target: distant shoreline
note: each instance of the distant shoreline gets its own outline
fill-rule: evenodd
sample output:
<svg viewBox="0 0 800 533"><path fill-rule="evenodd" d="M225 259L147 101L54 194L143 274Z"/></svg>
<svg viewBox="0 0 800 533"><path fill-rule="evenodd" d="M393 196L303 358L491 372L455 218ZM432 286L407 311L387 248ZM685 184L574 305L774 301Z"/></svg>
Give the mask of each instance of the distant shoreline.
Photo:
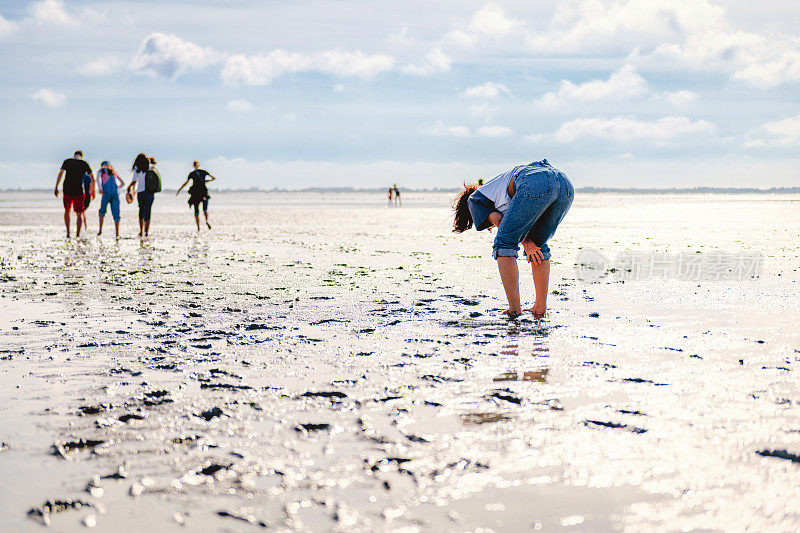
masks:
<svg viewBox="0 0 800 533"><path fill-rule="evenodd" d="M602 187L582 187L576 188L576 192L593 194L602 193L633 194L800 194L800 187L775 187L763 189L759 188L728 188L706 187L684 188L624 188ZM215 191L220 193L237 192L290 193L386 193L386 188L318 187L310 187L299 189L271 188L255 188L221 189ZM455 188L432 188L422 189L409 188L400 190L404 193L456 193L461 189ZM13 192L52 192L51 188L1 188L0 192L4 193ZM164 192L174 192L170 189L164 189Z"/></svg>

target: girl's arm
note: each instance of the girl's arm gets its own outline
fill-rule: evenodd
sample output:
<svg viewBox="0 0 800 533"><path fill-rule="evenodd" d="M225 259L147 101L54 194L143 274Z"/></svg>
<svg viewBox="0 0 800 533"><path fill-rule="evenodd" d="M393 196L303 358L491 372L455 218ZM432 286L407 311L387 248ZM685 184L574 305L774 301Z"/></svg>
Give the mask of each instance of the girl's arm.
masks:
<svg viewBox="0 0 800 533"><path fill-rule="evenodd" d="M213 175L209 174L207 174L206 177L206 182L214 181L216 179ZM210 177L212 179L207 179Z"/></svg>
<svg viewBox="0 0 800 533"><path fill-rule="evenodd" d="M176 193L176 197L184 187L188 184L190 180L187 177L187 179L181 186Z"/></svg>
<svg viewBox="0 0 800 533"><path fill-rule="evenodd" d="M125 186L125 182L124 181L115 170L114 175L114 177L118 182L119 183L118 188L122 188Z"/></svg>
<svg viewBox="0 0 800 533"><path fill-rule="evenodd" d="M500 223L502 220L503 216L500 212L496 211L495 211L491 213L490 213L487 218L488 220L492 226L499 227Z"/></svg>
<svg viewBox="0 0 800 533"><path fill-rule="evenodd" d="M97 184L97 189L101 191L103 189L102 185L101 170L98 170L96 174L96 178L92 181L92 187L94 190L94 183L96 180Z"/></svg>

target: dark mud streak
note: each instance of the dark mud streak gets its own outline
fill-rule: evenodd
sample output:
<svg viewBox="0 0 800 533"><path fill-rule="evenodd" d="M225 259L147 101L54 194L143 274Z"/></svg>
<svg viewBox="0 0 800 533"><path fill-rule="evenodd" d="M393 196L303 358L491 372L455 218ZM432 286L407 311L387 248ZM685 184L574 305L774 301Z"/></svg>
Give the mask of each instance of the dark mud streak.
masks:
<svg viewBox="0 0 800 533"><path fill-rule="evenodd" d="M791 453L785 449L777 450L771 450L765 449L760 451L756 451L757 454L764 457L772 457L787 460L796 463L800 463L800 455Z"/></svg>

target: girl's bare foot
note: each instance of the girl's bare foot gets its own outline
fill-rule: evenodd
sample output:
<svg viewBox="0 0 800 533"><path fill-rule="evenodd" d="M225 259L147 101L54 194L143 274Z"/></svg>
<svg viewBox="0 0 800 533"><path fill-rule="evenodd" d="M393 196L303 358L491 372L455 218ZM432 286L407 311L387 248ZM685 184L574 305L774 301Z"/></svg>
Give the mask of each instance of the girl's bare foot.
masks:
<svg viewBox="0 0 800 533"><path fill-rule="evenodd" d="M518 309L514 309L510 308L502 312L506 315L509 316L507 317L512 319L516 318L522 314L522 311Z"/></svg>
<svg viewBox="0 0 800 533"><path fill-rule="evenodd" d="M539 305L538 303L534 303L533 307L524 310L531 312L534 316L535 319L539 319L543 318L547 311L546 305Z"/></svg>

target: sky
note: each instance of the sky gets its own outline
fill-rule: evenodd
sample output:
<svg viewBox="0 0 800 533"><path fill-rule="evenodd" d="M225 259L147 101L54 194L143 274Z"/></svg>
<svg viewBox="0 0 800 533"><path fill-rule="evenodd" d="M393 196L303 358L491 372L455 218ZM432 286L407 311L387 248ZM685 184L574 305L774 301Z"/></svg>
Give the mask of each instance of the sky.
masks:
<svg viewBox="0 0 800 533"><path fill-rule="evenodd" d="M410 188L457 187L464 181L490 178L517 164L546 158L581 187L747 187L800 186L800 13L794 1L628 0L401 1L379 0L237 0L149 1L0 0L0 188L52 187L61 161L80 148L92 166L106 159L126 171L139 151L157 157L166 186L180 185L196 159L217 177L220 188L385 187L393 183Z"/></svg>

